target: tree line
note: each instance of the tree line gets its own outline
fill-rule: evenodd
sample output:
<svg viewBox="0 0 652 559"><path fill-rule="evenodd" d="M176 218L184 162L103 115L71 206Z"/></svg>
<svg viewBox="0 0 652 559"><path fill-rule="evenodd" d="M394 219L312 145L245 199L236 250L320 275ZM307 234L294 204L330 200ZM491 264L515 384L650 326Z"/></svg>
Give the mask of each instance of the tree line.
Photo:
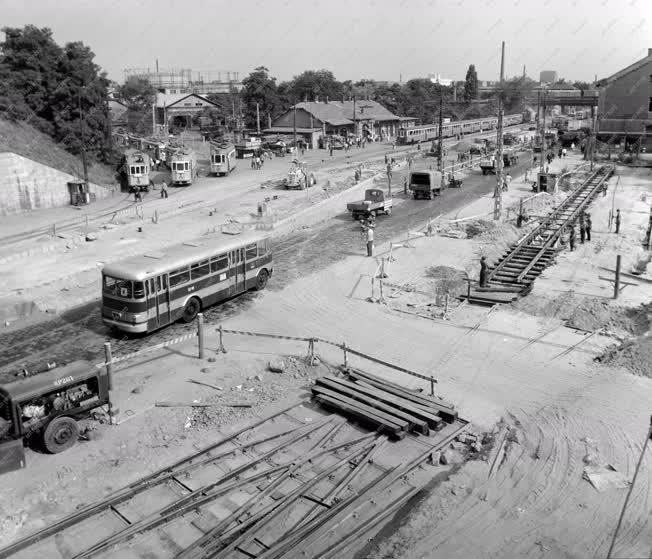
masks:
<svg viewBox="0 0 652 559"><path fill-rule="evenodd" d="M82 125L87 151L98 160L109 162L114 155L111 148L109 103L113 95L128 107L128 126L131 132L151 134L151 113L157 90L146 80L135 76L122 85L113 84L94 61L95 56L89 47L80 42L71 42L61 46L55 42L50 29L27 25L23 28L4 27L5 39L0 45L0 116L14 120L27 121L76 154L81 151L81 135ZM441 98L443 117L458 120L496 115L498 98L502 98L506 112L522 112L525 107L525 98L537 83L523 76L506 80L493 92L481 94L475 65L469 65L464 82L442 87L426 78L413 79L403 83L378 83L371 80L339 81L329 69L307 70L289 80L278 83L265 66L256 67L243 81L241 92L207 95L223 109L207 111L205 117L218 127L226 122L228 128L247 127L255 130L259 114L262 128L300 101L370 99L378 102L396 115L414 117L423 123L437 122ZM575 83L583 88L589 84Z"/></svg>

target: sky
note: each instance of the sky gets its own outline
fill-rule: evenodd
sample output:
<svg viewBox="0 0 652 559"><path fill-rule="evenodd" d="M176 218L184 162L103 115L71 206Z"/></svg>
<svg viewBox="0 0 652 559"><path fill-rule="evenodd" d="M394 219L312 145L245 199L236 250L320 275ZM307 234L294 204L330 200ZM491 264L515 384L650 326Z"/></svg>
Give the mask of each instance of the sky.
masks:
<svg viewBox="0 0 652 559"><path fill-rule="evenodd" d="M307 69L329 69L340 80L376 79L398 81L438 74L443 78L463 80L469 64L475 64L480 81L499 79L501 41L505 41L505 77L521 75L525 64L527 74L537 80L541 70L556 70L561 78L585 81L606 77L647 55L652 45L652 2L648 0L430 0L114 0L0 0L0 26L21 27L27 24L50 28L58 44L81 40L96 53L96 61L114 81L124 82L124 68L155 68L157 58L160 68L188 68L205 72L238 71L241 79L256 67L264 64L279 81L287 80Z"/></svg>

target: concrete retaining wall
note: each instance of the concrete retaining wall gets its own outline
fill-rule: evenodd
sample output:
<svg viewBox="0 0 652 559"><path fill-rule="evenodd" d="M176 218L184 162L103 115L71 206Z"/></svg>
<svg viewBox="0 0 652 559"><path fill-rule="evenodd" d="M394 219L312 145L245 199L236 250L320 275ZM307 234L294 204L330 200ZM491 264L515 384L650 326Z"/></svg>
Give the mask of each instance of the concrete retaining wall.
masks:
<svg viewBox="0 0 652 559"><path fill-rule="evenodd" d="M0 153L0 215L9 215L36 209L64 206L70 204L70 197L67 182L79 180L79 178L13 153ZM90 192L94 193L97 199L104 198L112 195L112 189L91 183L89 186Z"/></svg>

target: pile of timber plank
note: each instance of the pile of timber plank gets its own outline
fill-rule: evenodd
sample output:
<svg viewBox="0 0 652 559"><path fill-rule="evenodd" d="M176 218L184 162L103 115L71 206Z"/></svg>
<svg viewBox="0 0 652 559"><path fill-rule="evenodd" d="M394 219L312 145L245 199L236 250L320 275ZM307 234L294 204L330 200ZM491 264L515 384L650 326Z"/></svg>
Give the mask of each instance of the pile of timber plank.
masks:
<svg viewBox="0 0 652 559"><path fill-rule="evenodd" d="M394 438L401 439L409 432L425 435L429 435L431 430L439 430L444 424L453 422L459 417L452 404L433 396L428 396L408 389L357 369L345 368L343 377L328 375L317 379L312 389L315 400L321 405L372 426Z"/></svg>

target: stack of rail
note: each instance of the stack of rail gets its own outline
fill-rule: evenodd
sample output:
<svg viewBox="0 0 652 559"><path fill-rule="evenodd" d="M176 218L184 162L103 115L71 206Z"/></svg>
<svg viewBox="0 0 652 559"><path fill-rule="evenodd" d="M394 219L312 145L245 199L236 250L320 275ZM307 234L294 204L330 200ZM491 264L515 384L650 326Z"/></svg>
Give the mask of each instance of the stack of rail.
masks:
<svg viewBox="0 0 652 559"><path fill-rule="evenodd" d="M402 439L410 432L429 436L431 429L437 431L444 425L455 421L458 416L452 405L436 397L423 395L365 372L349 368L344 369L346 378L327 376L317 379L312 391L317 402L327 408L335 410L344 415L358 420L377 429L395 439Z"/></svg>
<svg viewBox="0 0 652 559"><path fill-rule="evenodd" d="M385 522L431 481L432 472L420 466L430 460L433 453L447 446L466 429L469 423L459 418L440 427L431 437L409 436L393 443L382 433L362 433L338 414L324 415L323 410L304 403L280 411L235 432L188 457L140 479L96 502L77 509L74 513L0 550L0 559L25 559L37 557L52 559L128 558L195 559L335 559L352 556Z"/></svg>
<svg viewBox="0 0 652 559"><path fill-rule="evenodd" d="M557 252L557 242L566 228L574 224L602 190L606 181L610 178L614 171L614 166L601 166L592 172L584 182L576 189L531 232L520 241L509 248L488 272L488 287L477 287L464 296L472 303L491 304L509 302L530 291L536 278L552 263Z"/></svg>

